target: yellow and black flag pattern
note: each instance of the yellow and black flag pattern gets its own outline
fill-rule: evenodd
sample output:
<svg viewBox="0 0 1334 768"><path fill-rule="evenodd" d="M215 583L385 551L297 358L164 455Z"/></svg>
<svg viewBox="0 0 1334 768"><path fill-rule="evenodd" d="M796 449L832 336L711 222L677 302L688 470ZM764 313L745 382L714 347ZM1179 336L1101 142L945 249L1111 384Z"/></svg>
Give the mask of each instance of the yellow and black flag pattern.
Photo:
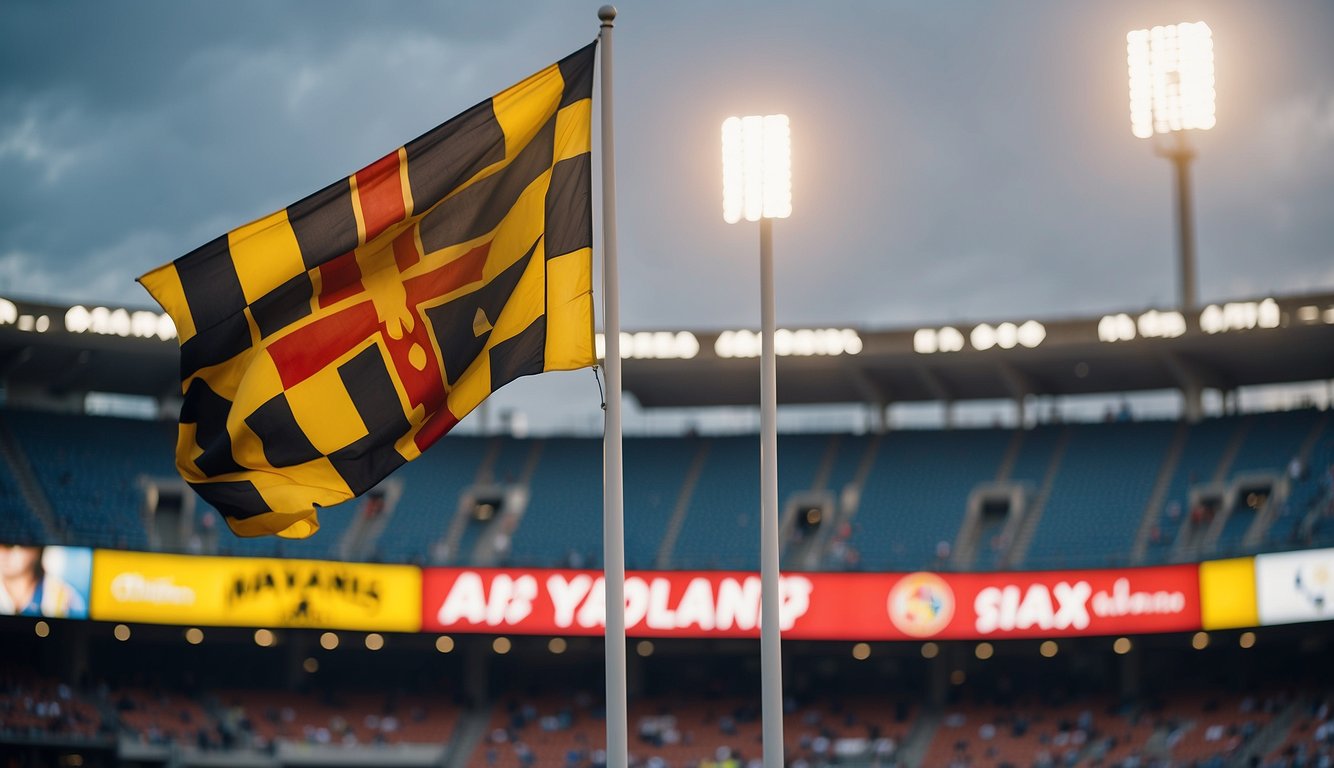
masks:
<svg viewBox="0 0 1334 768"><path fill-rule="evenodd" d="M242 535L309 536L319 527L315 511L359 495L431 445L495 390L518 376L594 365L591 268L590 129L594 45L589 45L321 191L223 236L139 279L175 321L181 342L182 407L175 461L184 479Z"/></svg>

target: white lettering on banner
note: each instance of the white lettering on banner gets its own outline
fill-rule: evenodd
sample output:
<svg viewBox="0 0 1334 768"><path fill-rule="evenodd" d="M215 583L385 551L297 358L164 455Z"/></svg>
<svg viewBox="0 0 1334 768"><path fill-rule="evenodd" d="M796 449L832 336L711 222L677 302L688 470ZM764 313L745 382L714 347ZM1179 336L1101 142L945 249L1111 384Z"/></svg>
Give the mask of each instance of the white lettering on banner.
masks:
<svg viewBox="0 0 1334 768"><path fill-rule="evenodd" d="M1057 583L1049 590L1045 584L1031 584L1025 592L1020 586L988 587L980 591L975 599L976 629L979 634L1037 628L1045 630L1087 629L1093 615L1102 618L1145 615L1171 615L1183 613L1187 604L1183 592L1158 591L1154 592L1132 591L1129 580L1121 577L1114 582L1111 592L1101 591L1095 592L1087 581Z"/></svg>
<svg viewBox="0 0 1334 768"><path fill-rule="evenodd" d="M196 600L196 592L188 587L175 584L170 577L147 579L139 572L128 572L117 575L112 581L110 586L112 595L117 601L147 603L158 605L177 605L186 606L193 605Z"/></svg>
<svg viewBox="0 0 1334 768"><path fill-rule="evenodd" d="M758 626L761 600L761 579L750 577L741 582L734 578L723 579L719 586L716 609L717 620L716 625L719 630L731 630L734 625L737 629L749 631Z"/></svg>
<svg viewBox="0 0 1334 768"><path fill-rule="evenodd" d="M1090 618L1087 609L1087 603L1093 588L1085 581L1080 581L1073 585L1063 582L1056 584L1054 588L1057 600L1060 606L1058 613L1052 620L1054 624L1063 628L1070 627L1078 629L1085 629L1089 626Z"/></svg>
<svg viewBox="0 0 1334 768"><path fill-rule="evenodd" d="M717 617L712 589L707 579L697 577L691 580L682 597L676 611L676 622L678 626L685 627L696 625L702 630L714 630Z"/></svg>
<svg viewBox="0 0 1334 768"><path fill-rule="evenodd" d="M1111 594L1101 590L1093 598L1093 612L1100 617L1111 617L1131 615L1160 614L1177 614L1185 610L1185 595L1180 592L1159 591L1155 592L1131 592L1129 579L1120 578L1115 581Z"/></svg>
<svg viewBox="0 0 1334 768"><path fill-rule="evenodd" d="M579 626L588 628L605 626L605 582L603 577L596 577L585 600L577 615L577 619Z"/></svg>
<svg viewBox="0 0 1334 768"><path fill-rule="evenodd" d="M675 597L671 578L631 576L625 582L626 626L665 631L695 627L703 631L740 629L747 632L758 627L761 608L761 582L757 576L721 578L715 595L713 582L703 576L691 578ZM438 611L439 622L445 626L463 623L494 626L520 624L531 615L539 584L531 575L510 576L502 573L494 577L488 591L479 573L466 571L458 575ZM581 573L575 575L553 574L546 578L545 586L553 607L552 623L558 628L599 628L605 625L605 579ZM809 609L813 583L805 576L790 576L780 579L780 629L789 630Z"/></svg>
<svg viewBox="0 0 1334 768"><path fill-rule="evenodd" d="M593 578L586 574L579 574L568 580L563 575L555 574L547 578L547 589L552 599L554 610L554 622L558 627L567 628L573 624L575 611L593 586Z"/></svg>
<svg viewBox="0 0 1334 768"><path fill-rule="evenodd" d="M780 629L785 631L792 629L797 619L804 615L810 608L810 596L813 590L813 584L808 578L796 576L780 578Z"/></svg>
<svg viewBox="0 0 1334 768"><path fill-rule="evenodd" d="M537 582L533 576L525 574L516 579L504 574L497 575L492 581L490 594L487 595L480 576L474 572L461 573L438 611L438 620L445 625L451 625L462 620L472 624L486 624L490 626L518 624L532 612L532 601L537 597Z"/></svg>

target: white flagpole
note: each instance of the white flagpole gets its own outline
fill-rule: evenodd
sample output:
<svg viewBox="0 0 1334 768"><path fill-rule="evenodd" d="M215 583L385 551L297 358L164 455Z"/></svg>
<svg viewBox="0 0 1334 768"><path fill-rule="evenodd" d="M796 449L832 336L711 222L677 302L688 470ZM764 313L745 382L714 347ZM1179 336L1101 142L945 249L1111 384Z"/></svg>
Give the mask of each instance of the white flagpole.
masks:
<svg viewBox="0 0 1334 768"><path fill-rule="evenodd" d="M613 5L604 5L597 11L601 24L600 36L603 263L603 278L606 396L604 438L604 570L605 590L606 768L628 768L628 720L626 656L623 481L621 405L622 382L619 343L620 328L616 228L616 200L612 95L612 30L617 11Z"/></svg>

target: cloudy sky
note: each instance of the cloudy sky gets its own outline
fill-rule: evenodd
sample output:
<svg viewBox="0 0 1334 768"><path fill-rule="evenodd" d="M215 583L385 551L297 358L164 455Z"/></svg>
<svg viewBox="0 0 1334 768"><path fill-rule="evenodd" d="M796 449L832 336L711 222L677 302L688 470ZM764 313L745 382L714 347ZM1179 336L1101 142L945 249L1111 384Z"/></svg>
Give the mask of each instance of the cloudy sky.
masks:
<svg viewBox="0 0 1334 768"><path fill-rule="evenodd" d="M788 112L794 136L794 215L776 226L779 324L885 327L931 322L1052 316L1169 304L1175 296L1171 166L1129 132L1124 33L1136 27L1204 19L1212 26L1217 51L1218 127L1195 137L1201 299L1334 288L1334 4L1326 0L1263 2L1152 1L959 3L626 2L616 29L616 100L623 322L628 329L752 327L758 315L754 226L724 225L720 213L719 124L729 114ZM299 199L594 38L596 2L432 2L263 2L194 3L8 2L0 6L0 230L0 293L28 298L149 306L133 277L245 222Z"/></svg>

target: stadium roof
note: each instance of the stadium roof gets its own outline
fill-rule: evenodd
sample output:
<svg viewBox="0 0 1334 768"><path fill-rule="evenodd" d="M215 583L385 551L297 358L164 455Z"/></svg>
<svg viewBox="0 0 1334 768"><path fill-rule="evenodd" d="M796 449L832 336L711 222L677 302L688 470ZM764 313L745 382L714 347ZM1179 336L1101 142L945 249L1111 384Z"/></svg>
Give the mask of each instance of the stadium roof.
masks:
<svg viewBox="0 0 1334 768"><path fill-rule="evenodd" d="M779 402L793 404L1008 399L1030 394L1069 395L1200 387L1228 390L1243 386L1334 379L1334 292L1217 303L1192 313L1152 310L1053 320L1018 318L1000 322L879 330L850 328L779 330ZM0 374L12 399L103 392L170 398L179 394L177 343L169 321L157 312L113 307L66 306L0 298ZM739 329L702 332L676 331L641 332L623 336L624 386L645 407L690 407L755 404L758 398L758 339L752 331Z"/></svg>

